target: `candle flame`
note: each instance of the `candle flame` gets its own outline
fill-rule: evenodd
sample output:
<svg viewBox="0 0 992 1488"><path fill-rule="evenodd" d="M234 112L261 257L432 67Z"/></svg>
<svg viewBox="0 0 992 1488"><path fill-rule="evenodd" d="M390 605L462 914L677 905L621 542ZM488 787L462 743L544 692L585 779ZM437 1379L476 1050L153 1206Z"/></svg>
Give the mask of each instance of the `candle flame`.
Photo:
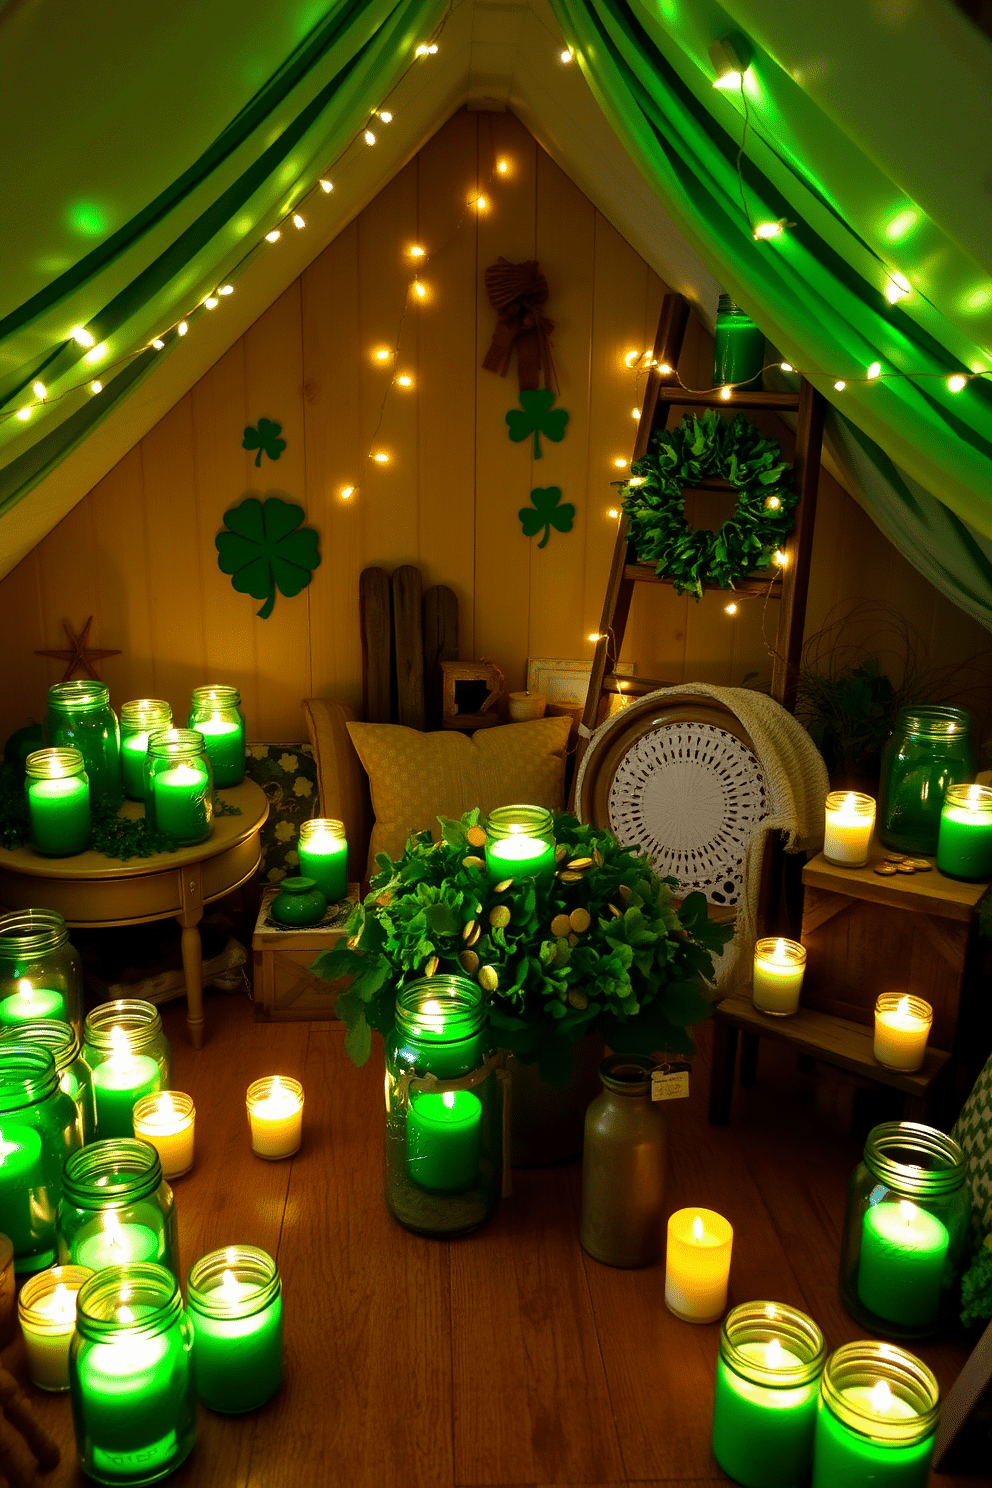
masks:
<svg viewBox="0 0 992 1488"><path fill-rule="evenodd" d="M113 1057L127 1056L130 1052L128 1037L124 1029L117 1025L113 1025L109 1032L109 1040Z"/></svg>
<svg viewBox="0 0 992 1488"><path fill-rule="evenodd" d="M768 1344L766 1350L766 1366L771 1369L779 1369L783 1367L783 1350L779 1341L777 1338L773 1338Z"/></svg>
<svg viewBox="0 0 992 1488"><path fill-rule="evenodd" d="M18 981L18 992L27 1004L31 1005L33 998L33 989L32 985L28 979L23 978Z"/></svg>
<svg viewBox="0 0 992 1488"><path fill-rule="evenodd" d="M425 1001L423 1005L423 1012L432 1016L436 1016L442 1012L441 1004L437 1000L432 998Z"/></svg>
<svg viewBox="0 0 992 1488"><path fill-rule="evenodd" d="M918 1213L917 1207L911 1202L907 1200L900 1200L899 1205L901 1217L907 1225L912 1224L916 1218Z"/></svg>
<svg viewBox="0 0 992 1488"><path fill-rule="evenodd" d="M227 1300L236 1299L239 1289L239 1285L231 1270L224 1269L221 1286L219 1290L226 1295Z"/></svg>
<svg viewBox="0 0 992 1488"><path fill-rule="evenodd" d="M50 1313L59 1321L67 1323L74 1320L76 1312L76 1294L70 1292L63 1283L58 1283L52 1295Z"/></svg>
<svg viewBox="0 0 992 1488"><path fill-rule="evenodd" d="M881 1379L876 1382L871 1392L871 1400L872 1408L878 1415L886 1415L891 1414L892 1410L893 1397L888 1381Z"/></svg>
<svg viewBox="0 0 992 1488"><path fill-rule="evenodd" d="M225 1249L225 1258L229 1266L234 1265L237 1259L237 1253L235 1247L230 1246Z"/></svg>
<svg viewBox="0 0 992 1488"><path fill-rule="evenodd" d="M124 1236L119 1218L113 1211L109 1211L106 1216L104 1229L109 1245L122 1250L124 1249Z"/></svg>
<svg viewBox="0 0 992 1488"><path fill-rule="evenodd" d="M175 766L173 773L175 785L195 785L200 783L202 777L200 772L185 762L181 762Z"/></svg>
<svg viewBox="0 0 992 1488"><path fill-rule="evenodd" d="M856 794L850 791L845 797L841 809L849 812L854 812L856 808Z"/></svg>
<svg viewBox="0 0 992 1488"><path fill-rule="evenodd" d="M273 1077L270 1093L270 1098L277 1099L282 1096L283 1090L279 1076Z"/></svg>
<svg viewBox="0 0 992 1488"><path fill-rule="evenodd" d="M449 1110L455 1107L455 1093L450 1091L448 1092L444 1092L442 1099L444 1104Z"/></svg>
<svg viewBox="0 0 992 1488"><path fill-rule="evenodd" d="M135 1316L131 1308L125 1305L120 1305L117 1310L117 1318L120 1323L128 1324L132 1324L136 1321Z"/></svg>
<svg viewBox="0 0 992 1488"><path fill-rule="evenodd" d="M781 960L786 959L786 944L784 938L778 938L776 941L774 954L776 959Z"/></svg>
<svg viewBox="0 0 992 1488"><path fill-rule="evenodd" d="M157 1105L157 1115L168 1118L175 1115L175 1108L171 1096L168 1092L164 1092L160 1095Z"/></svg>
<svg viewBox="0 0 992 1488"><path fill-rule="evenodd" d="M901 1019L906 1019L909 1012L909 999L907 994L900 999L896 1011L896 1016Z"/></svg>
<svg viewBox="0 0 992 1488"><path fill-rule="evenodd" d="M692 1237L694 1242L701 1242L703 1237L704 1230L702 1217L698 1215L693 1219L692 1230Z"/></svg>
<svg viewBox="0 0 992 1488"><path fill-rule="evenodd" d="M765 1311L766 1317L769 1319L773 1319L777 1318L777 1307L773 1304L766 1304Z"/></svg>
<svg viewBox="0 0 992 1488"><path fill-rule="evenodd" d="M977 806L981 801L982 787L976 783L969 786L968 797L968 802L973 807Z"/></svg>

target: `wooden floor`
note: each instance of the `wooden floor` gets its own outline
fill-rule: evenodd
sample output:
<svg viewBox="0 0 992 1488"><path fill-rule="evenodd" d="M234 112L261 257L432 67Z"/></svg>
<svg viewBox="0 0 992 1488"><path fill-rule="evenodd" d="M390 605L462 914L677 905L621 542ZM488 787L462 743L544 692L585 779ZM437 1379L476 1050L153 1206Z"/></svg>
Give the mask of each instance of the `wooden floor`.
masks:
<svg viewBox="0 0 992 1488"><path fill-rule="evenodd" d="M257 1244L279 1257L285 1297L286 1379L275 1400L245 1419L201 1413L199 1444L172 1481L183 1488L306 1488L326 1484L440 1488L510 1485L713 1485L725 1482L710 1453L709 1440L718 1327L682 1325L663 1308L663 1263L635 1272L608 1269L585 1256L577 1242L579 1166L515 1173L515 1192L483 1231L449 1244L409 1236L390 1219L381 1197L382 1075L378 1059L359 1072L347 1062L339 1029L327 1024L256 1025L248 1001L208 997L206 1047L198 1054L188 1046L180 1004L165 1012L177 1088L190 1092L197 1107L197 1163L175 1186L184 1273L204 1251L235 1241ZM808 1088L782 1049L766 1048L757 1090L738 1092L733 1127L719 1131L706 1123L707 1029L688 1100L670 1103L670 1207L704 1204L728 1216L735 1228L730 1303L763 1298L795 1304L818 1320L832 1347L860 1335L837 1301L837 1255L846 1181L858 1149L815 1124ZM251 1157L243 1097L250 1079L273 1072L299 1077L306 1091L303 1150L291 1162L269 1163ZM75 1464L68 1399L32 1392L41 1416L65 1447L62 1466L38 1482L56 1488L85 1482ZM963 1344L919 1348L946 1389L964 1362ZM5 1362L24 1378L19 1342L5 1351ZM933 1475L933 1485L973 1485L979 1480Z"/></svg>

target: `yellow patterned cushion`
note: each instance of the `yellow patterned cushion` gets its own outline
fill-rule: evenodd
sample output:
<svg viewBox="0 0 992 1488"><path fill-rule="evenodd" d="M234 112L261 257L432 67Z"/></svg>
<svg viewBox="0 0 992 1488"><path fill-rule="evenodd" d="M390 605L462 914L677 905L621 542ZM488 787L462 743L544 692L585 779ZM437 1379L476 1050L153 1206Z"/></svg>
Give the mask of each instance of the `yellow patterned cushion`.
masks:
<svg viewBox="0 0 992 1488"><path fill-rule="evenodd" d="M471 736L452 731L424 733L403 726L348 722L347 729L369 777L375 821L369 849L369 871L374 871L374 856L380 851L398 859L410 833L429 829L439 838L438 816L457 817L476 806L486 815L497 806L521 802L558 810L562 809L566 747L571 719L549 718L479 730Z"/></svg>

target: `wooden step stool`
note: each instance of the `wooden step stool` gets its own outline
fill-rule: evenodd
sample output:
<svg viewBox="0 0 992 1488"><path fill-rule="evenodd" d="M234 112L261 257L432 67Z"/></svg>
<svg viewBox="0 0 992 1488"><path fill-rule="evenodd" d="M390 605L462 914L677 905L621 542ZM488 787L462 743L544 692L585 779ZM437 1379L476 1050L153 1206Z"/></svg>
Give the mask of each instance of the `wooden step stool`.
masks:
<svg viewBox="0 0 992 1488"><path fill-rule="evenodd" d="M872 866L885 857L886 849L873 839L868 864L860 869L833 865L819 853L803 869L804 897L802 940L807 956L800 1012L791 1018L763 1015L746 996L726 998L716 1007L709 1119L719 1125L729 1122L738 1034L742 1034L741 1083L754 1084L759 1040L765 1037L792 1044L800 1052L878 1084L903 1092L906 1118L925 1119L937 1084L957 1046L965 970L973 944L975 912L990 885L963 883L946 877L934 868L925 874L880 876ZM934 1016L924 1069L911 1075L885 1069L873 1059L874 1006L879 993L892 991L920 996L933 1006Z"/></svg>

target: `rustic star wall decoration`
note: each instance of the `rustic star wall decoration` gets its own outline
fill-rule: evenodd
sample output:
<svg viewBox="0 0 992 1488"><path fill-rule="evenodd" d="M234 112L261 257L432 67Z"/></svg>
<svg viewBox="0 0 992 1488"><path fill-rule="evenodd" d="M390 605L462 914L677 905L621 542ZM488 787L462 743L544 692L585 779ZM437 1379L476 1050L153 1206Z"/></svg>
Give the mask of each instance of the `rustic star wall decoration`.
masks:
<svg viewBox="0 0 992 1488"><path fill-rule="evenodd" d="M38 650L34 654L67 662L66 669L61 680L65 682L71 679L77 671L82 671L94 680L101 680L93 662L122 653L118 650L91 648L87 645L89 633L93 618L90 616L79 634L75 633L67 622L62 622L71 649Z"/></svg>

